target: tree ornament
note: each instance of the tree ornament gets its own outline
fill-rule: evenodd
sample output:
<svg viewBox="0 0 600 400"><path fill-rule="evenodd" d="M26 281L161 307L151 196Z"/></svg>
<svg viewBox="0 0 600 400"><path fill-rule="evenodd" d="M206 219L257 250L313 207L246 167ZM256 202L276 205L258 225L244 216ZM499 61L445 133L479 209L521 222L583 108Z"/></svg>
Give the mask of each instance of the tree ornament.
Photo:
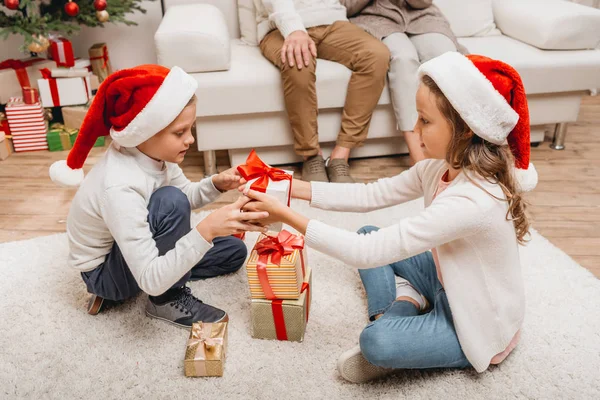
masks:
<svg viewBox="0 0 600 400"><path fill-rule="evenodd" d="M76 3L71 0L69 0L69 1L64 7L65 13L71 17L76 17L79 13L79 7Z"/></svg>
<svg viewBox="0 0 600 400"><path fill-rule="evenodd" d="M103 23L108 21L110 16L108 12L105 10L101 10L103 11L97 11L96 14L98 20Z"/></svg>
<svg viewBox="0 0 600 400"><path fill-rule="evenodd" d="M34 39L38 41L37 42L35 41L31 42L28 46L28 50L31 52L35 53L39 53L43 52L47 50L50 44L49 40L45 37L42 35L33 35Z"/></svg>
<svg viewBox="0 0 600 400"><path fill-rule="evenodd" d="M4 3L7 8L11 10L15 10L18 9L19 5L19 0L5 0Z"/></svg>
<svg viewBox="0 0 600 400"><path fill-rule="evenodd" d="M98 11L102 11L106 9L107 8L107 4L106 0L94 0L93 7Z"/></svg>

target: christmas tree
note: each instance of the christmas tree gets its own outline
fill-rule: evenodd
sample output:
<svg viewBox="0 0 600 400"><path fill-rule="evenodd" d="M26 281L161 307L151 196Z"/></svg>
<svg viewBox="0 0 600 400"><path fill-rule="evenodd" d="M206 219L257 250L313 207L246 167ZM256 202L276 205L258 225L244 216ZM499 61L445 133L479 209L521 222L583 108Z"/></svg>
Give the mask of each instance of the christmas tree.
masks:
<svg viewBox="0 0 600 400"><path fill-rule="evenodd" d="M105 22L122 23L129 25L138 25L125 17L129 13L137 11L143 13L147 11L140 6L141 0L1 0L8 11L0 8L0 38L6 39L10 34L22 35L24 39L24 47L33 52L40 52L45 50L49 44L47 38L49 34L58 34L64 36L68 36L78 31L81 25L93 27L99 26L103 27Z"/></svg>

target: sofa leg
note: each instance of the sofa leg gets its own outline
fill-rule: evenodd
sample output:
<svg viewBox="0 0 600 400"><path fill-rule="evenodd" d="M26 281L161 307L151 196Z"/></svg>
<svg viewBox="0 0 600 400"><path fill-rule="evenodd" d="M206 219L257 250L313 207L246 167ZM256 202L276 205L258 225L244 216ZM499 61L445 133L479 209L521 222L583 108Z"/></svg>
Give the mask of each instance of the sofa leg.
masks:
<svg viewBox="0 0 600 400"><path fill-rule="evenodd" d="M555 129L553 141L550 147L555 150L565 150L565 142L567 131L567 123L558 123Z"/></svg>
<svg viewBox="0 0 600 400"><path fill-rule="evenodd" d="M204 168L205 176L210 176L216 174L217 172L216 155L214 150L205 150L204 152L203 150L204 162Z"/></svg>

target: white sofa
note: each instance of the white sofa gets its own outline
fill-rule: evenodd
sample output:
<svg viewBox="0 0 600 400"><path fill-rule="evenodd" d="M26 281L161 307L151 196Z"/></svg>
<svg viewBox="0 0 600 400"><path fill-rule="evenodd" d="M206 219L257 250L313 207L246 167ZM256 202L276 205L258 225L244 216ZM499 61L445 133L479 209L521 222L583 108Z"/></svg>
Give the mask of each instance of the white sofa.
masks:
<svg viewBox="0 0 600 400"><path fill-rule="evenodd" d="M166 66L180 65L199 82L197 114L198 149L205 152L206 173L215 172L214 150L228 150L233 165L243 162L251 149L255 148L267 163L278 164L300 161L292 149L293 139L285 111L279 70L261 55L260 48L251 44L256 40L255 17L251 0L240 0L240 14L236 0L164 0L166 12L155 36L158 62ZM545 130L555 129L553 148L563 149L567 124L577 120L582 95L600 88L600 50L594 50L600 42L600 10L561 0L436 0L436 4L444 11L461 43L471 52L502 60L514 66L521 74L529 101L533 143L543 142ZM332 148L338 132L350 71L340 64L319 59L317 66L317 87L319 110L319 137L325 153ZM351 156L360 157L405 153L407 149L397 130L387 87L374 113L368 139L364 146L355 150Z"/></svg>

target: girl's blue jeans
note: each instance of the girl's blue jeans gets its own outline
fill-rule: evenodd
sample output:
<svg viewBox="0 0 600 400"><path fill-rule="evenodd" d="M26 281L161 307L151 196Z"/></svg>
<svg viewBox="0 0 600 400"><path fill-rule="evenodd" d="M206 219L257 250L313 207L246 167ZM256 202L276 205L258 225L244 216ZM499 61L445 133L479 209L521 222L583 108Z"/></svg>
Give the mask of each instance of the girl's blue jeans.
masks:
<svg viewBox="0 0 600 400"><path fill-rule="evenodd" d="M431 252L426 252L410 258L381 267L358 270L367 294L370 322L360 335L360 347L364 357L371 363L381 367L401 369L452 368L464 368L470 366L459 344L445 290L437 277L436 267ZM396 301L396 275L408 280L429 302L430 308L428 312L420 315L415 305L407 301ZM372 226L364 226L357 233L364 234L380 229ZM377 314L383 314L379 319L373 319Z"/></svg>

